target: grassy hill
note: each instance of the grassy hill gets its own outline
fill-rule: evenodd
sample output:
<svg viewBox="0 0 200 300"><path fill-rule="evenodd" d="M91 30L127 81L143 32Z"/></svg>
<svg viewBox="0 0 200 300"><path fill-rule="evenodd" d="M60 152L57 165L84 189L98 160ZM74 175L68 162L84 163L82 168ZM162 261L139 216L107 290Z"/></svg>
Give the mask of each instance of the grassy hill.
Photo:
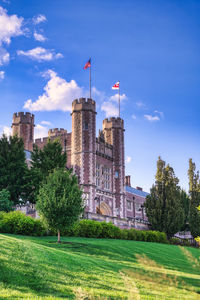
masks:
<svg viewBox="0 0 200 300"><path fill-rule="evenodd" d="M0 234L0 299L117 299L200 299L200 265L199 261L200 249L184 248L176 246L161 244L140 242L121 240L116 240L77 238L63 238L63 244L57 245L55 237L25 237L13 235L6 235Z"/></svg>

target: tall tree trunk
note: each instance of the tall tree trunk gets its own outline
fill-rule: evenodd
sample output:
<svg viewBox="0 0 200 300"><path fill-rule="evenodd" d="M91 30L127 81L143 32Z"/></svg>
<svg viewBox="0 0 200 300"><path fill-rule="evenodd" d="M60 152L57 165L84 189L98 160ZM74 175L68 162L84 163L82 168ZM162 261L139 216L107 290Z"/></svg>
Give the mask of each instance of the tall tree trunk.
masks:
<svg viewBox="0 0 200 300"><path fill-rule="evenodd" d="M58 230L58 238L57 242L60 243L60 230Z"/></svg>

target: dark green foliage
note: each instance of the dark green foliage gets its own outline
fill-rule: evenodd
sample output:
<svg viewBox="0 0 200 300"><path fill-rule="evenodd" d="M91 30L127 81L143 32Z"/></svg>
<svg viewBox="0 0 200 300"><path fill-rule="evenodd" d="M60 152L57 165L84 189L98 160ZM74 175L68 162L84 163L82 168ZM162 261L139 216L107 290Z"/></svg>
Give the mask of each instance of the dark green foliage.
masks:
<svg viewBox="0 0 200 300"><path fill-rule="evenodd" d="M67 170L62 169L58 169L48 175L46 182L43 182L39 190L38 199L36 207L42 217L50 229L58 231L58 242L59 240L60 232L66 229L65 228L73 225L78 219L80 215L83 211L83 205L82 192L78 186L77 177Z"/></svg>
<svg viewBox="0 0 200 300"><path fill-rule="evenodd" d="M199 172L195 172L196 170L195 162L194 164L192 161L192 159L190 159L189 162L189 168L188 172L189 180L189 184L190 204L189 223L190 230L193 237L196 237L200 235L200 215L197 209L197 208L200 204L200 185Z"/></svg>
<svg viewBox="0 0 200 300"><path fill-rule="evenodd" d="M189 229L188 225L189 221L189 211L190 201L189 197L185 191L183 190L182 189L180 194L181 200L181 204L183 208L184 212L184 221L183 225L181 229L181 231L187 230Z"/></svg>
<svg viewBox="0 0 200 300"><path fill-rule="evenodd" d="M32 162L30 171L28 175L29 179L29 196L28 198L30 202L35 203L36 201L39 190L41 183L41 182L45 181L48 175L55 169L64 168L66 165L67 157L66 152L63 153L61 144L59 140L57 139L53 141L49 139L47 143L44 147L43 149L39 149L37 145L33 145L33 151L31 155L31 158Z"/></svg>
<svg viewBox="0 0 200 300"><path fill-rule="evenodd" d="M175 176L173 168L172 169L169 165L165 165L165 162L159 157L157 164L156 182L152 187L150 193L147 197L145 205L146 209L146 213L153 230L164 231L168 237L172 236L182 228L184 220L184 212L182 207L180 187L178 185L179 179Z"/></svg>
<svg viewBox="0 0 200 300"><path fill-rule="evenodd" d="M85 219L76 223L65 231L64 234L70 236L75 236L95 238L102 238L121 239L128 240L143 241L163 243L167 243L167 239L166 234L162 232L152 231L145 231L134 229L121 229L111 223L101 222L90 220Z"/></svg>
<svg viewBox="0 0 200 300"><path fill-rule="evenodd" d="M0 211L8 212L13 210L13 203L14 202L10 201L10 194L8 190L4 189L0 191Z"/></svg>
<svg viewBox="0 0 200 300"><path fill-rule="evenodd" d="M170 244L174 245L187 246L191 246L191 244L189 240L187 239L180 239L175 237L171 237L173 238L170 238L169 243L170 241Z"/></svg>
<svg viewBox="0 0 200 300"><path fill-rule="evenodd" d="M18 211L14 211L14 212L5 213L1 213L0 216L0 232L3 233L9 233L26 235L39 236L43 235L45 233L45 229L41 221L41 220L34 219Z"/></svg>
<svg viewBox="0 0 200 300"><path fill-rule="evenodd" d="M25 156L23 140L16 136L7 138L4 134L0 141L0 190L5 189L10 192L10 199L16 204L18 203L20 198L25 199L25 194L24 192L26 188L26 184L25 175L27 171L27 165L25 161Z"/></svg>

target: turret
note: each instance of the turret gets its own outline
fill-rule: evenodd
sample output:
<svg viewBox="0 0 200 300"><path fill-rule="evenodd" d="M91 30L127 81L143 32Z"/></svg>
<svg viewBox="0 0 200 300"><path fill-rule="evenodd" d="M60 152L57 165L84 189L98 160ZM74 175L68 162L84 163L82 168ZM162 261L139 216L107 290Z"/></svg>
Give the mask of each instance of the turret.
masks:
<svg viewBox="0 0 200 300"><path fill-rule="evenodd" d="M95 176L96 158L95 153L96 131L96 105L95 100L83 98L73 100L72 105L72 128L71 151L71 163L73 168L75 172L79 178L79 182L82 186L85 193L88 194L88 206L90 207L90 211L95 209L93 204L95 196Z"/></svg>
<svg viewBox="0 0 200 300"><path fill-rule="evenodd" d="M12 136L17 135L17 136L22 138L24 143L24 149L30 151L32 151L33 147L34 133L34 115L28 112L24 113L25 112L18 112L20 113L15 113L13 114L12 129Z"/></svg>
<svg viewBox="0 0 200 300"><path fill-rule="evenodd" d="M121 118L117 117L119 118L111 117L113 118L103 120L103 131L105 139L105 141L109 144L113 145L113 177L114 187L113 192L115 193L116 201L116 215L120 217L126 217L124 213L126 210L124 209L126 204L125 203L125 184L124 179L125 175L125 171L124 148L124 122Z"/></svg>

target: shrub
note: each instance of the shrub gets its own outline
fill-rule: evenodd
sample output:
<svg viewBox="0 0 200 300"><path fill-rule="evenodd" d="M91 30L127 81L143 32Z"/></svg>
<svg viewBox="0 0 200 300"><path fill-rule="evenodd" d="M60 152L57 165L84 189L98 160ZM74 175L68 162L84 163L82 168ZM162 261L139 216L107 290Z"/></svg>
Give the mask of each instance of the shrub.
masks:
<svg viewBox="0 0 200 300"><path fill-rule="evenodd" d="M120 228L119 228L111 223L112 222L107 223L105 222L101 222L102 230L101 234L100 235L101 238L113 238L113 239L117 238L121 238L121 232Z"/></svg>
<svg viewBox="0 0 200 300"><path fill-rule="evenodd" d="M25 215L21 212L17 211L13 211L15 212L12 212L0 214L0 232L3 233L9 233L26 235L30 235L39 236L44 235L45 229L41 221L30 217Z"/></svg>
<svg viewBox="0 0 200 300"><path fill-rule="evenodd" d="M137 230L132 228L130 229L128 229L127 232L127 239L130 240L137 240Z"/></svg>
<svg viewBox="0 0 200 300"><path fill-rule="evenodd" d="M85 219L82 220L76 223L71 227L66 229L64 233L65 235L70 236L77 236L93 238L104 238L121 239L125 240L146 241L151 242L168 243L167 238L165 233L156 231L146 231L138 230L133 228L129 229L121 229L110 222L109 223L103 222L101 222Z"/></svg>
<svg viewBox="0 0 200 300"><path fill-rule="evenodd" d="M74 234L77 236L93 238L94 237L98 238L101 235L102 229L101 223L96 221L88 220L81 220L80 222L73 227Z"/></svg>
<svg viewBox="0 0 200 300"><path fill-rule="evenodd" d="M171 243L169 244L176 245L180 245L181 244L181 240L179 238L173 237L171 238L170 238L169 242Z"/></svg>

